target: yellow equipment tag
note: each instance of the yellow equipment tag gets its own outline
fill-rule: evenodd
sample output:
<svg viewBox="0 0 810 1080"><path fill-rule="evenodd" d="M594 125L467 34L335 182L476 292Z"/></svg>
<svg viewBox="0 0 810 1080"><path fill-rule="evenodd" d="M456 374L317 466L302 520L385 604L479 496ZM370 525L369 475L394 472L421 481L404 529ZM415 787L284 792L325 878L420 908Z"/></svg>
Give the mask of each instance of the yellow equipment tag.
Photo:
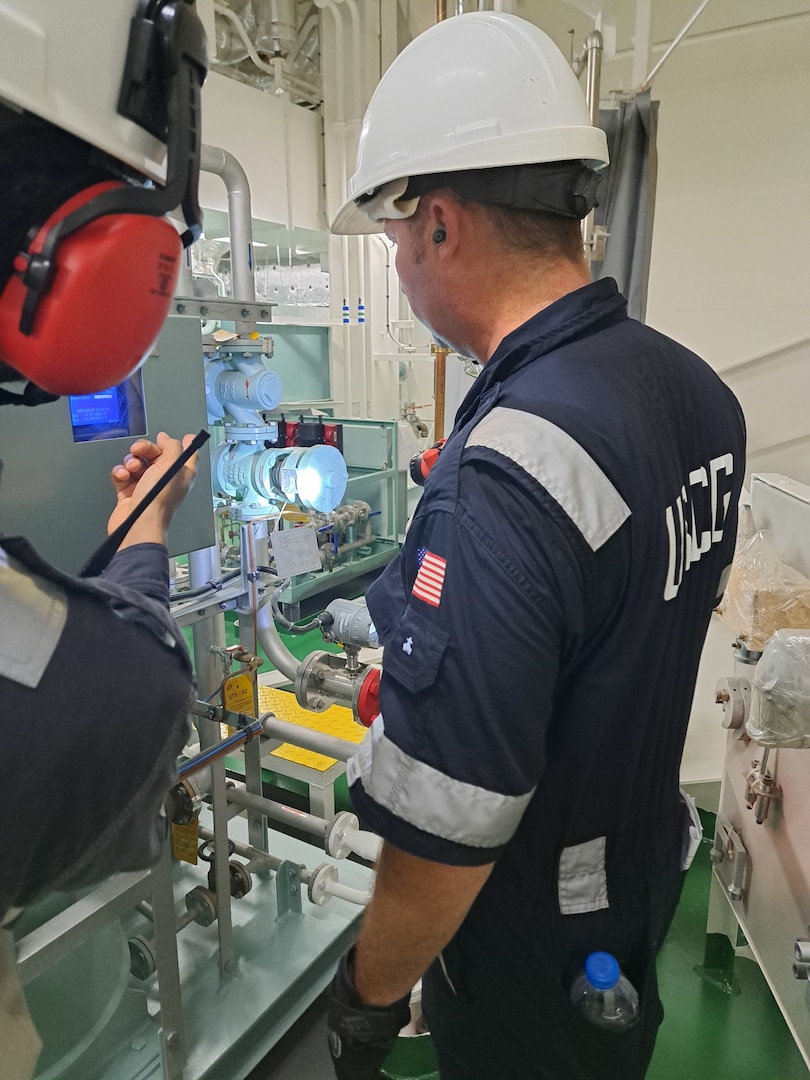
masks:
<svg viewBox="0 0 810 1080"><path fill-rule="evenodd" d="M185 825L172 824L172 854L174 858L196 866L198 860L197 854L199 835L199 820L195 817L192 821Z"/></svg>
<svg viewBox="0 0 810 1080"><path fill-rule="evenodd" d="M229 711L251 715L254 709L253 680L250 674L243 672L227 677L222 684L222 704Z"/></svg>
<svg viewBox="0 0 810 1080"><path fill-rule="evenodd" d="M224 709L229 712L252 715L254 711L253 679L249 673L243 672L228 677L223 681L221 689L221 698ZM232 734L236 729L228 725L222 725L225 730L222 735Z"/></svg>

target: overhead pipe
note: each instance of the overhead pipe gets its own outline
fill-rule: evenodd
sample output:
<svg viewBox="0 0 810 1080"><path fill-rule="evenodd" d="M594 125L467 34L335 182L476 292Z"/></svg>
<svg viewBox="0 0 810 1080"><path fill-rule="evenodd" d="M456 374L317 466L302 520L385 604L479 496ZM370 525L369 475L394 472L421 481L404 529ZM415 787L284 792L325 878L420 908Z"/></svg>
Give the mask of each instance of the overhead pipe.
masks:
<svg viewBox="0 0 810 1080"><path fill-rule="evenodd" d="M233 300L253 303L256 298L253 266L251 193L248 177L240 162L229 152L221 148L204 144L201 148L200 169L218 176L223 180L227 191L231 264L231 288Z"/></svg>
<svg viewBox="0 0 810 1080"><path fill-rule="evenodd" d="M214 10L232 24L244 46L254 65L261 70L277 79L277 72L281 70L285 85L277 84L278 88L307 100L310 104L319 105L322 99L319 89L283 73L283 58L271 58L282 60L282 68L267 63L262 59L248 35L238 16L222 3L214 3Z"/></svg>
<svg viewBox="0 0 810 1080"><path fill-rule="evenodd" d="M644 80L642 84L638 89L638 93L643 93L650 88L654 78L676 47L681 42L698 18L709 4L710 0L702 0L699 6L681 30L673 40L663 55Z"/></svg>
<svg viewBox="0 0 810 1080"><path fill-rule="evenodd" d="M321 10L328 9L335 22L338 63L338 99L345 110L342 119L346 120L345 111L355 112L352 119L361 120L363 111L362 76L363 68L360 29L360 16L355 0L314 0L316 7ZM343 49L343 23L339 10L341 3L346 4L351 22L353 73L354 78L353 97L348 109L342 95L343 89L342 73Z"/></svg>
<svg viewBox="0 0 810 1080"><path fill-rule="evenodd" d="M692 34L682 42L683 46L688 46L721 40L731 37L760 32L767 29L782 29L790 24L807 21L810 16L810 11L795 13L764 18L748 23L736 24L698 33ZM630 48L616 50L612 55L611 60L623 60L633 57L635 50ZM657 52L668 48L671 43L663 42L656 42L651 47L652 51Z"/></svg>

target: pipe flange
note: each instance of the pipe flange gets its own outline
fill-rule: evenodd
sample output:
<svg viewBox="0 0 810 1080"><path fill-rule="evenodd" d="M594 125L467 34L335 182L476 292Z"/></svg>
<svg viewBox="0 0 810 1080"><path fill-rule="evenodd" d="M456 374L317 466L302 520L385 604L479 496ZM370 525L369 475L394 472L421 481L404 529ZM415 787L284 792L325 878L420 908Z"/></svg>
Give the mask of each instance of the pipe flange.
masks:
<svg viewBox="0 0 810 1080"><path fill-rule="evenodd" d="M325 850L332 858L343 859L353 850L345 840L345 835L348 830L359 831L359 820L355 815L349 812L344 811L337 814L333 819L325 837Z"/></svg>
<svg viewBox="0 0 810 1080"><path fill-rule="evenodd" d="M130 972L132 976L140 981L144 981L152 976L157 968L157 959L153 944L145 937L138 935L129 939L127 943L130 957Z"/></svg>
<svg viewBox="0 0 810 1080"><path fill-rule="evenodd" d="M217 919L217 905L216 894L202 886L197 886L186 895L185 902L187 910L195 913L194 922L203 927L209 926Z"/></svg>
<svg viewBox="0 0 810 1080"><path fill-rule="evenodd" d="M252 877L246 865L233 859L229 864L230 882L230 894L235 899L241 899L252 889Z"/></svg>
<svg viewBox="0 0 810 1080"><path fill-rule="evenodd" d="M317 906L324 906L331 898L332 894L328 891L329 885L339 882L339 876L337 868L333 865L324 863L319 865L312 871L308 887L308 899Z"/></svg>
<svg viewBox="0 0 810 1080"><path fill-rule="evenodd" d="M322 691L322 672L325 659L330 658L334 655L323 651L317 651L308 655L299 665L296 673L295 686L295 694L298 704L309 711L318 712L324 711L333 703Z"/></svg>

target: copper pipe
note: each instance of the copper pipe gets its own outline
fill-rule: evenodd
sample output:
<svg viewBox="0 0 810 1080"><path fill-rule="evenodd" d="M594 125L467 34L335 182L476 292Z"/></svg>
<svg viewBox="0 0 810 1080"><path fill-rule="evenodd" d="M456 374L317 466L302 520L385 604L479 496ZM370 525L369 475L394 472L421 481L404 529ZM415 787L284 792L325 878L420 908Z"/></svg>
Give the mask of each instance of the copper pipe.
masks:
<svg viewBox="0 0 810 1080"><path fill-rule="evenodd" d="M451 350L445 347L432 344L431 351L435 358L434 379L434 440L438 441L444 437L445 390L446 382L446 359Z"/></svg>
<svg viewBox="0 0 810 1080"><path fill-rule="evenodd" d="M446 359L450 349L433 344L430 349L435 358L434 377L434 441L444 438L445 385L446 379ZM436 24L447 19L446 0L436 0L435 8L436 16Z"/></svg>

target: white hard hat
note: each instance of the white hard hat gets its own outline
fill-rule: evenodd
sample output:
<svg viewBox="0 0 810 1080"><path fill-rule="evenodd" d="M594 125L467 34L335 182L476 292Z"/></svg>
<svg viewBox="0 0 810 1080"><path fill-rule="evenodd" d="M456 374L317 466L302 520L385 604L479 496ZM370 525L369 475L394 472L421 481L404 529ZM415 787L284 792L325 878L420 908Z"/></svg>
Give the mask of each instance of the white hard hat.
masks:
<svg viewBox="0 0 810 1080"><path fill-rule="evenodd" d="M357 151L356 170L349 183L349 195L333 221L332 232L343 234L380 232L382 217L408 216L416 207L400 204L406 185L394 185L390 197L373 204L371 199L389 183L420 175L576 160L595 170L609 163L605 133L591 123L589 110L576 76L555 43L534 24L514 16L492 12L470 12L437 23L408 45L384 74L371 99L364 118ZM362 209L355 202L364 196Z"/></svg>
<svg viewBox="0 0 810 1080"><path fill-rule="evenodd" d="M166 141L120 113L118 108L133 22L137 19L156 21L161 18L186 22L191 36L196 38L198 21L192 4L184 1L170 6L153 0L0 0L0 101L34 114L82 139L160 183L165 177ZM192 46L195 51L205 47L204 34Z"/></svg>

